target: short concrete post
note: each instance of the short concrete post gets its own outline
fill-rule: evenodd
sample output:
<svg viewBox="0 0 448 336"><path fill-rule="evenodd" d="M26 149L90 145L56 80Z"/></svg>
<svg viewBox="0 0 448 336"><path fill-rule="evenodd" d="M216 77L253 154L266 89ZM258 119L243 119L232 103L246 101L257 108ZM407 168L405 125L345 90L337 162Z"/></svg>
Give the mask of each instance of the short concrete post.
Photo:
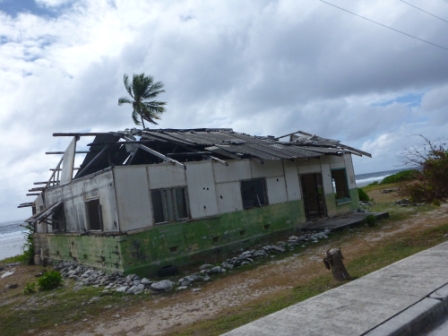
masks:
<svg viewBox="0 0 448 336"><path fill-rule="evenodd" d="M347 271L343 262L343 257L340 248L334 248L326 251L324 256L323 261L327 269L332 271L333 278L338 281L342 281L349 280L350 276Z"/></svg>

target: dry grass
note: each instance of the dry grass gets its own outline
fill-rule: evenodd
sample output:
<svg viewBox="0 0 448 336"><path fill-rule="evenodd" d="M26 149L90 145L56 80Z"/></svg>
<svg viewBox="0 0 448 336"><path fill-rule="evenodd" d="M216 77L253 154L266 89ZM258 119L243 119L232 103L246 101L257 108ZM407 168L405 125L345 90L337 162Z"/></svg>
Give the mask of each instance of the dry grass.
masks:
<svg viewBox="0 0 448 336"><path fill-rule="evenodd" d="M331 247L341 247L349 273L356 278L445 240L444 236L448 231L448 205L425 212L417 209L395 207L385 203L384 206L393 208L392 218L370 228L363 226L352 230L334 234L330 239L316 244L308 244L306 248L267 261L262 260L248 268L233 271L209 283L201 285L201 290L195 293L190 290L160 296L132 296L116 295L112 297L104 297L99 301L90 305L82 304L97 293L92 289L86 289L74 294L68 287L58 290L51 294L38 294L27 297L20 293L20 289L4 292L0 298L0 323L3 327L6 320L19 324L24 320L34 319L35 323L12 329L9 335L27 334L31 329L42 335L216 335L339 285L324 267L321 260L323 251ZM21 266L18 281L24 283L39 270ZM42 306L47 308L46 316L35 314ZM15 316L20 311L21 316Z"/></svg>

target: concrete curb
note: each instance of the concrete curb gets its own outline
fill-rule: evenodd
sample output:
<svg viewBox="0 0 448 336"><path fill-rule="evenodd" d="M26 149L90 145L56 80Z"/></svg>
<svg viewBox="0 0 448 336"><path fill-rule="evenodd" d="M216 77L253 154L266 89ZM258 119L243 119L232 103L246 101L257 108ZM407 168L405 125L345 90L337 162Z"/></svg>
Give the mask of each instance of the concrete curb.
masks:
<svg viewBox="0 0 448 336"><path fill-rule="evenodd" d="M368 332L362 335L369 336L414 336L419 334L427 328L438 324L443 318L447 316L448 310L448 285L445 285L438 289L420 301Z"/></svg>

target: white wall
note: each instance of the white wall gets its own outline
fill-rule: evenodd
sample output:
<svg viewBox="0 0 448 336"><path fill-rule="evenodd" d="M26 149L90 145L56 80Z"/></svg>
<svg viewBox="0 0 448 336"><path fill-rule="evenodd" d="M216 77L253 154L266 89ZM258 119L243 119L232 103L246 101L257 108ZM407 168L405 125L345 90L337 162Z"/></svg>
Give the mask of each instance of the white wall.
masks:
<svg viewBox="0 0 448 336"><path fill-rule="evenodd" d="M298 175L297 163L288 160L283 162L284 166L285 178L285 182L287 191L288 201L299 200L302 198L302 193Z"/></svg>
<svg viewBox="0 0 448 336"><path fill-rule="evenodd" d="M221 214L226 213L243 210L242 203L240 181L236 182L218 183L216 186L216 193L218 204L219 213Z"/></svg>
<svg viewBox="0 0 448 336"><path fill-rule="evenodd" d="M193 219L211 216L218 214L218 209L212 163L211 161L200 161L185 163L187 167L186 171L188 194L190 206L190 214Z"/></svg>
<svg viewBox="0 0 448 336"><path fill-rule="evenodd" d="M352 158L350 154L345 154L344 157L345 164L348 182L349 189L357 188L355 174L352 161Z"/></svg>
<svg viewBox="0 0 448 336"><path fill-rule="evenodd" d="M154 223L150 190L147 177L147 166L143 165L130 166L115 167L113 168L118 209L118 215L120 228L123 232L151 227Z"/></svg>
<svg viewBox="0 0 448 336"><path fill-rule="evenodd" d="M186 173L184 168L179 166L168 163L162 163L160 164L149 165L145 167L147 167L149 184L149 189L157 189L179 187L187 185L186 178Z"/></svg>
<svg viewBox="0 0 448 336"><path fill-rule="evenodd" d="M118 221L117 215L112 171L110 170L90 177L72 181L72 183L49 190L45 192L45 202L47 207L57 202L63 201L66 220L66 232L81 232L87 229L86 220L86 213L85 204L86 200L98 198L101 205L104 231L118 231L117 225Z"/></svg>

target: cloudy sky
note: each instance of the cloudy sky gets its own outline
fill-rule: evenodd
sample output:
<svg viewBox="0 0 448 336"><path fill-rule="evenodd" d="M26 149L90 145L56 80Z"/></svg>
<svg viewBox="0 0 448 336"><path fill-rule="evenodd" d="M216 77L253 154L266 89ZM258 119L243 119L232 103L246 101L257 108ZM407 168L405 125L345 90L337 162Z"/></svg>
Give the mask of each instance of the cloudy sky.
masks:
<svg viewBox="0 0 448 336"><path fill-rule="evenodd" d="M47 180L59 157L44 155L46 151L64 150L69 139L51 137L53 132L108 131L133 127L129 106L117 106L118 98L126 95L122 81L123 74L145 73L164 83L166 92L159 97L169 105L159 124L161 128L229 127L237 131L260 135L280 135L300 130L339 140L346 144L372 153L373 158L355 158L355 170L360 173L398 168L397 156L404 147L420 143L415 134L423 134L434 141L446 136L448 121L448 0L368 0L325 0L334 7L319 0L258 0L254 1L236 0L135 1L129 0L0 0L0 127L2 135L0 170L0 222L29 217L30 209L16 209L17 204L34 200L25 195L35 182Z"/></svg>

